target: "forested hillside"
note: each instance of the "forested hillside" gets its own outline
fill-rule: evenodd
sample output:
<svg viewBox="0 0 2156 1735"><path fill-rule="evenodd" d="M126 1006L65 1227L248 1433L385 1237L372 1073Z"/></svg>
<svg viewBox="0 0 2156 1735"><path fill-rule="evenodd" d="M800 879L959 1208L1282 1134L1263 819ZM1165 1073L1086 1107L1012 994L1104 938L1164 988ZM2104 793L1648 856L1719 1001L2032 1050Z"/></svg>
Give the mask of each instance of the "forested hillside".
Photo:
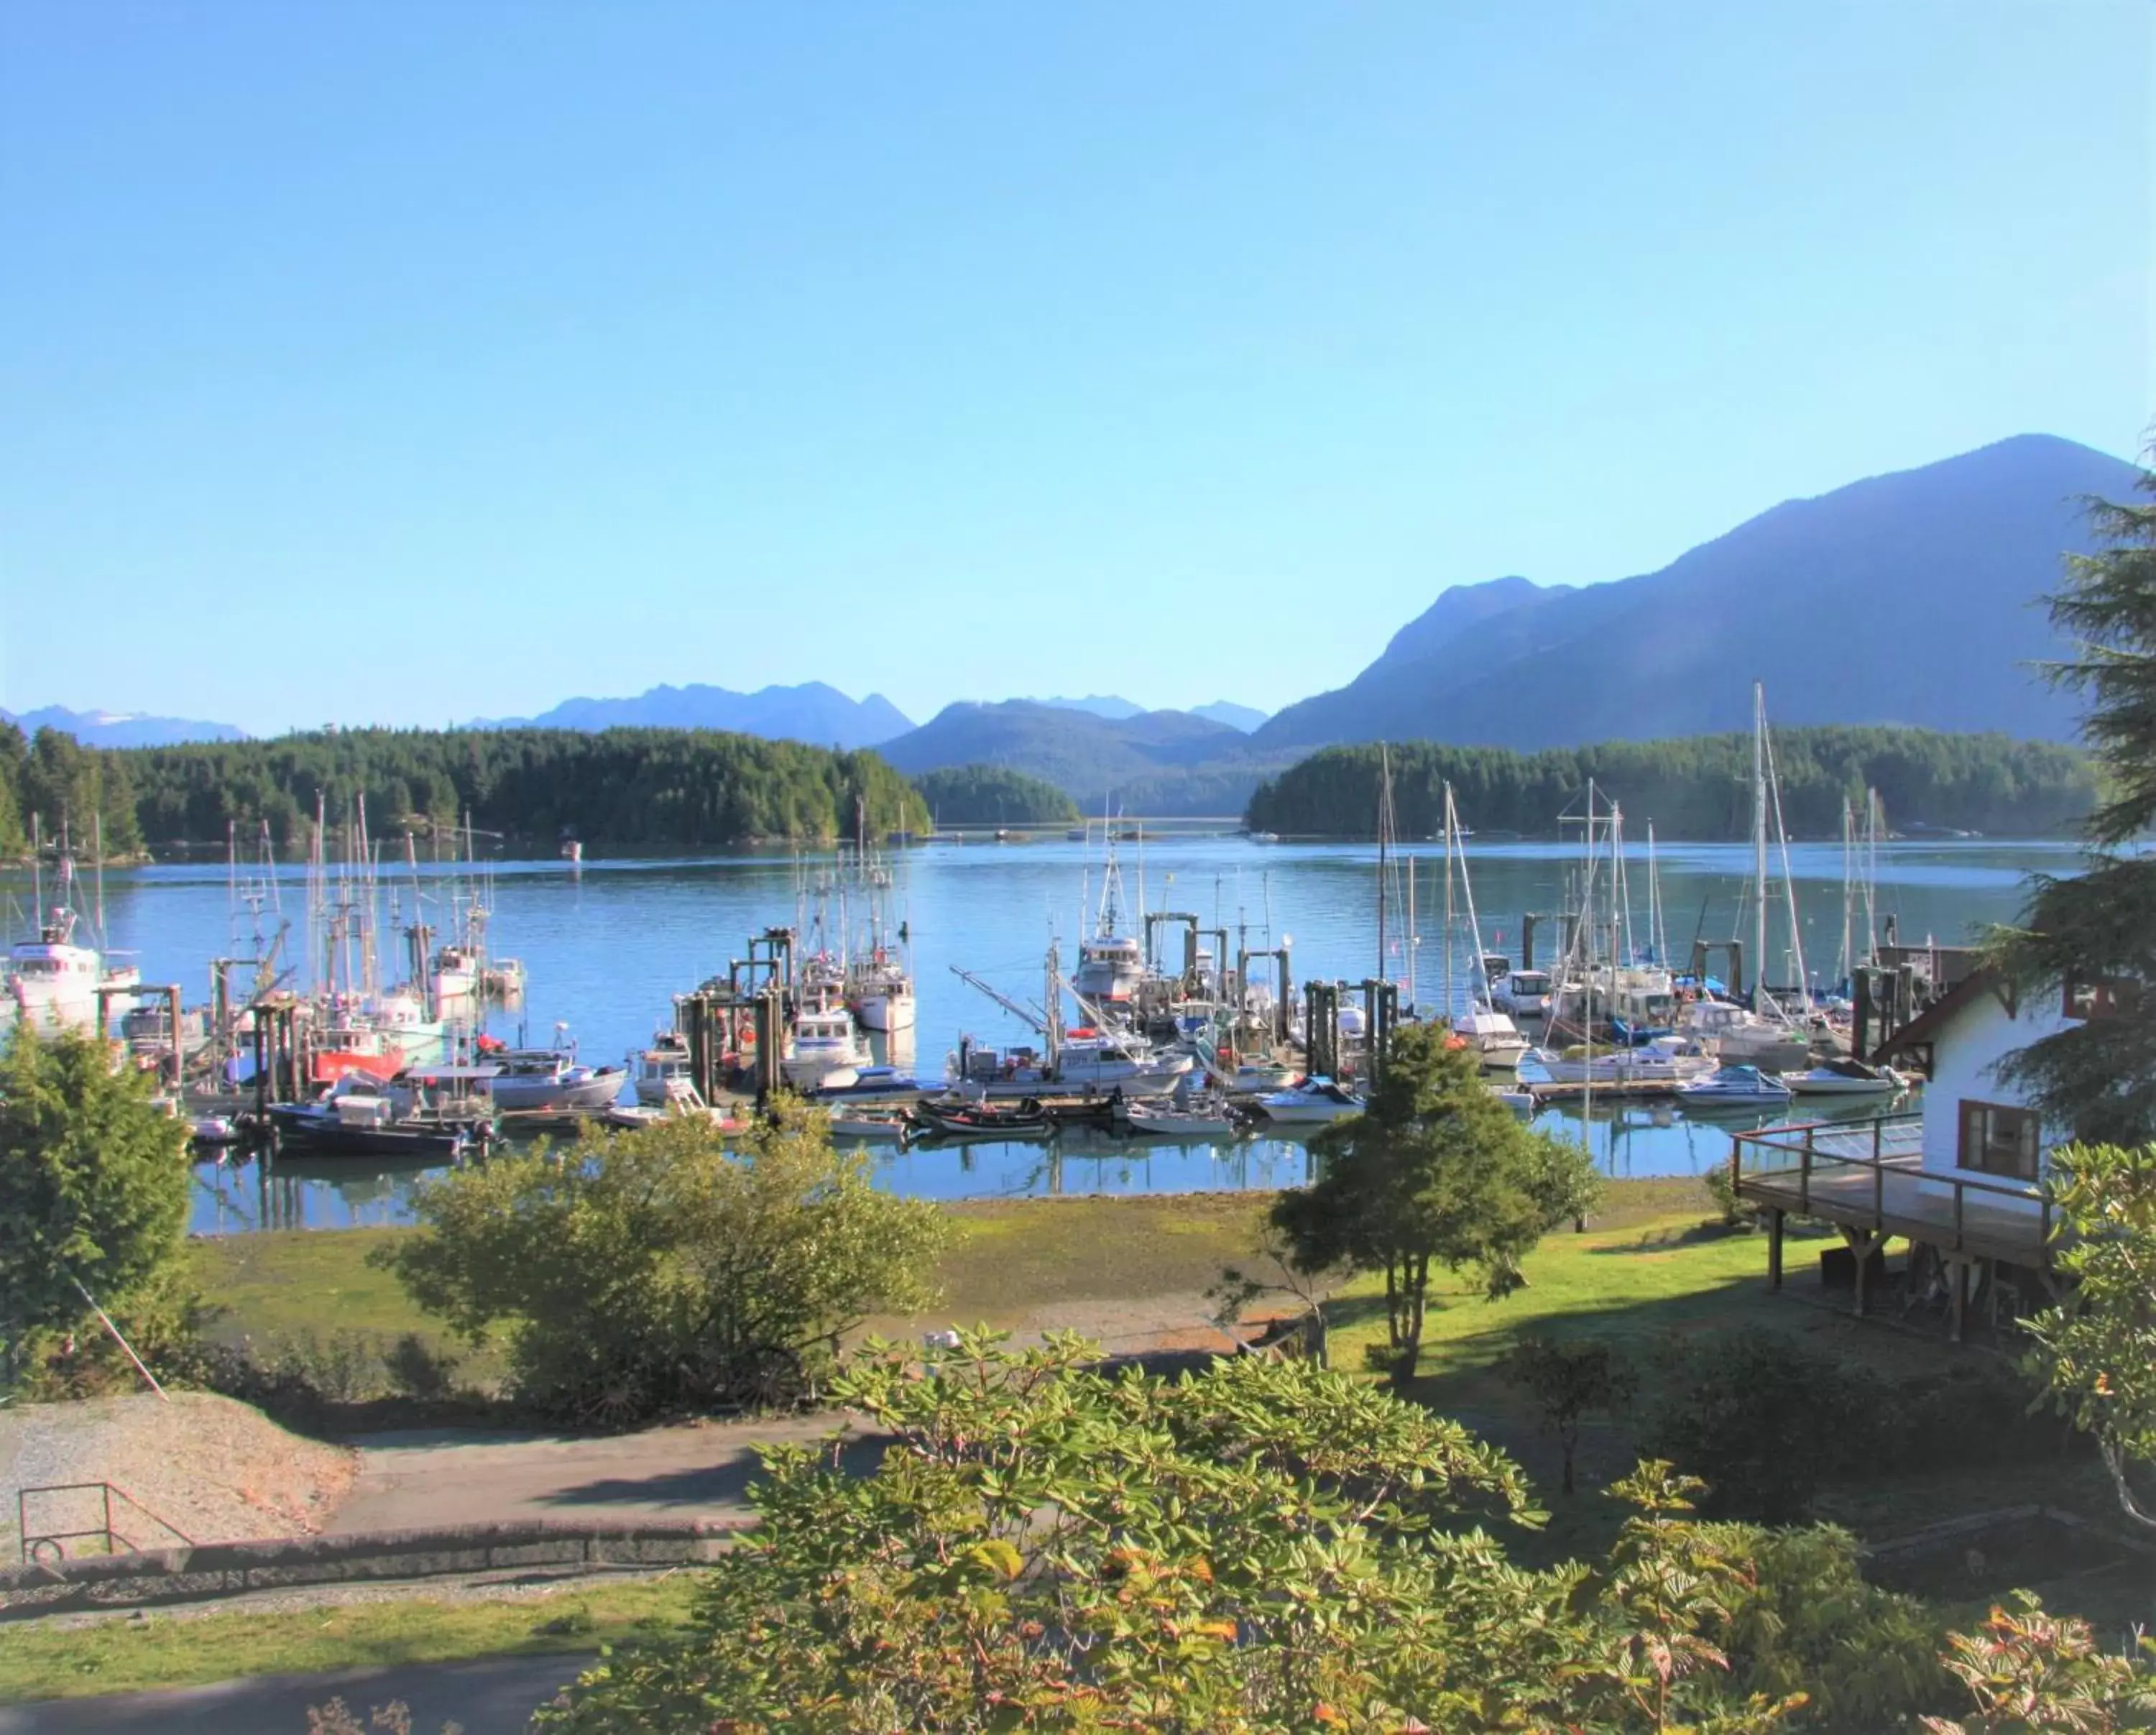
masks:
<svg viewBox="0 0 2156 1735"><path fill-rule="evenodd" d="M1662 837L1710 842L1750 834L1752 737L1732 734L1645 742L1620 742L1531 753L1413 742L1388 748L1399 834L1409 837L1430 836L1442 826L1442 787L1451 783L1463 823L1476 830L1549 837L1591 777L1641 832L1650 819ZM2079 750L2050 743L1904 729L1825 726L1777 731L1773 737L1785 823L1792 836L1838 835L1843 797L1861 803L1867 786L1880 790L1892 824L1945 827L2002 834L2039 835L2058 832L2076 822L2092 806L2096 783L2090 763ZM1288 834L1369 836L1375 829L1382 750L1374 744L1326 749L1260 787L1247 811L1250 828Z"/></svg>
<svg viewBox="0 0 2156 1735"><path fill-rule="evenodd" d="M348 731L116 752L90 751L49 730L25 745L18 731L0 728L0 846L18 849L33 810L50 833L64 819L85 842L88 812L102 808L107 851L223 844L229 823L250 834L265 819L280 849L302 848L318 799L340 820L362 793L377 834L468 819L478 829L502 834L511 848L549 854L563 837L576 837L595 852L694 850L760 838L825 839L852 834L860 800L871 830L925 828L928 812L914 788L871 752L836 752L789 742L696 730Z"/></svg>
<svg viewBox="0 0 2156 1735"><path fill-rule="evenodd" d="M1033 824L1075 821L1080 816L1076 804L1056 786L1008 767L968 765L929 771L913 779L937 824Z"/></svg>

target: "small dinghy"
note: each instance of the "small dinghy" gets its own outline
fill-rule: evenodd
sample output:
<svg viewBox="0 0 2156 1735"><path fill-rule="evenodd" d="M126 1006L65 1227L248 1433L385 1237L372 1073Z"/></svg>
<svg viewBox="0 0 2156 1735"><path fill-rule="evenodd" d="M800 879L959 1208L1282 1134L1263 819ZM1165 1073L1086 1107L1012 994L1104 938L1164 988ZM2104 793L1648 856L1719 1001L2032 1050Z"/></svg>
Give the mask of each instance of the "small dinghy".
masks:
<svg viewBox="0 0 2156 1735"><path fill-rule="evenodd" d="M938 1138L1045 1139L1050 1135L1054 1124L1036 1099L1028 1098L1010 1107L982 1103L954 1104L923 1101L916 1111L927 1129L924 1136Z"/></svg>

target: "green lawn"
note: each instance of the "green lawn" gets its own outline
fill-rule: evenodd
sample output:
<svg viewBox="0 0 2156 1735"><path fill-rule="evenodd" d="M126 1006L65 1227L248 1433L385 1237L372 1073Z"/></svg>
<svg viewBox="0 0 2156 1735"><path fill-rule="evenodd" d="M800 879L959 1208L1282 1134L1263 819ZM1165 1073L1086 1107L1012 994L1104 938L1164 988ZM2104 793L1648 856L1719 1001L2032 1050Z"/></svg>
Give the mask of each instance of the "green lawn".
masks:
<svg viewBox="0 0 2156 1735"><path fill-rule="evenodd" d="M401 1600L272 1613L159 1614L64 1627L46 1624L0 1628L0 1702L110 1694L203 1684L269 1673L303 1673L526 1653L583 1650L677 1625L687 1613L696 1576L680 1573L562 1590L539 1599Z"/></svg>
<svg viewBox="0 0 2156 1735"><path fill-rule="evenodd" d="M1591 1425L1582 1441L1579 1496L1558 1495L1558 1453L1495 1366L1523 1331L1609 1333L1639 1348L1664 1337L1753 1322L1895 1378L1938 1373L1953 1356L1982 1356L1818 1305L1812 1254L1830 1239L1794 1238L1786 1259L1790 1295L1768 1292L1764 1237L1720 1230L1704 1190L1692 1180L1616 1182L1585 1233L1554 1233L1526 1262L1527 1288L1493 1303L1467 1278L1441 1280L1412 1394L1481 1432L1522 1460L1554 1510L1548 1532L1508 1541L1523 1563L1601 1553L1623 1514L1596 1490L1630 1468L1635 1449L1623 1424ZM1004 1325L1056 1303L1134 1301L1204 1291L1226 1264L1249 1264L1266 1197L1212 1196L1000 1201L949 1207L962 1231L943 1261L943 1299L921 1320L876 1322L893 1332L956 1320ZM355 1609L318 1615L230 1617L233 1642L204 1644L213 1622L162 1620L122 1629L12 1634L1 1651L0 1692L109 1691L153 1681L192 1681L267 1668L301 1668L591 1643L593 1637L538 1630L552 1615L522 1604L416 1604ZM305 1327L439 1334L364 1256L400 1230L277 1233L197 1244L198 1271L206 1290L228 1308L224 1329L269 1335ZM2039 1465L1943 1476L1884 1478L1829 1491L1820 1512L1873 1537L1900 1534L1941 1517L2039 1499L2102 1515L2106 1492L2082 1466ZM1380 1285L1366 1278L1348 1286L1332 1303L1335 1364L1354 1370L1386 1333ZM669 1586L618 1586L586 1599L600 1634L678 1609L678 1580ZM2098 1614L2102 1597L2071 1583L2044 1586L2058 1605Z"/></svg>

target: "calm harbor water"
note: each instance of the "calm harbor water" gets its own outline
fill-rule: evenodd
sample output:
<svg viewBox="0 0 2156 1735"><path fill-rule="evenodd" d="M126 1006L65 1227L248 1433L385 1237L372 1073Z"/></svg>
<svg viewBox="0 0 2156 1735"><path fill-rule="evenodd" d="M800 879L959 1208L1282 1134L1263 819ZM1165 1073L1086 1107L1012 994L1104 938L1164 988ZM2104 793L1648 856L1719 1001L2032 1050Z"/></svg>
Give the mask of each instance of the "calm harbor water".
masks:
<svg viewBox="0 0 2156 1735"><path fill-rule="evenodd" d="M501 864L494 872L493 950L524 961L530 990L521 1019L534 1044L564 1026L588 1061L620 1060L671 1019L671 996L726 968L754 930L796 920L798 866L791 855L765 852L688 860ZM1064 841L919 846L897 855L896 912L908 924L919 997L917 1070L936 1076L962 1031L988 1043L1025 1040L1027 1029L952 973L958 964L1022 1000L1039 998L1045 947L1060 937L1066 970L1074 962L1085 885L1099 891L1098 851ZM1127 904L1193 911L1256 948L1291 938L1296 977L1361 978L1377 972L1377 882L1372 845L1260 845L1235 836L1181 836L1123 847ZM1305 1177L1307 1152L1292 1139L1265 1138L1218 1147L1125 1141L1087 1131L1050 1145L871 1148L884 1185L937 1199L1281 1187ZM201 1165L193 1225L202 1233L398 1222L424 1169L378 1163L285 1160ZM2068 845L1974 839L1896 843L1881 850L1876 907L1895 916L1904 942L1958 942L2017 909L2025 873L2071 865ZM182 983L191 1003L207 998L210 958L249 948L252 916L234 911L224 868L157 866L106 876L107 927L112 949L140 965L146 983ZM1723 1114L1699 1123L1648 1105L1628 1105L1585 1129L1599 1161L1618 1177L1697 1173L1727 1156L1728 1132L1758 1122ZM1657 857L1666 931L1673 953L1732 936L1750 864L1744 846L1663 844ZM1476 844L1473 885L1485 936L1516 950L1522 911L1559 910L1578 852L1554 844ZM1835 972L1843 921L1841 850L1826 844L1792 846L1804 959L1819 980ZM1416 997L1425 1009L1439 1004L1444 980L1440 850L1417 845ZM278 885L295 951L305 923L302 877L292 868ZM1645 943L1646 856L1636 847L1628 857L1636 939ZM1404 981L1410 948L1396 906L1384 973ZM446 930L448 883L421 870L429 921ZM1787 924L1777 912L1769 975L1789 980ZM1578 1114L1552 1108L1545 1122L1581 1136ZM1455 946L1455 989L1464 982L1465 938ZM496 1014L495 1030L513 1035L516 1019Z"/></svg>

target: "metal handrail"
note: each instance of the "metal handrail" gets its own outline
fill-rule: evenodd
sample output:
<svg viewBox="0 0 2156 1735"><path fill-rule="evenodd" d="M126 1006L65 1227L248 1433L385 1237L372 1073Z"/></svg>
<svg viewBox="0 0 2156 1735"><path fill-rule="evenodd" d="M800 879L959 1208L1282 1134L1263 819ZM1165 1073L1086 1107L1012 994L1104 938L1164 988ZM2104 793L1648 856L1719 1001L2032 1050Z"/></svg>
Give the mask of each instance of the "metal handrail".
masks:
<svg viewBox="0 0 2156 1735"><path fill-rule="evenodd" d="M27 1486L18 1490L18 1528L20 1558L25 1563L49 1563L66 1558L65 1543L101 1537L108 1553L116 1552L116 1543L131 1553L143 1552L141 1547L113 1524L113 1501L116 1495L127 1506L189 1548L196 1546L192 1539L121 1488L104 1481ZM33 1496L88 1491L98 1491L102 1497L103 1524L99 1527L42 1533L33 1537L27 1522L28 1502Z"/></svg>

